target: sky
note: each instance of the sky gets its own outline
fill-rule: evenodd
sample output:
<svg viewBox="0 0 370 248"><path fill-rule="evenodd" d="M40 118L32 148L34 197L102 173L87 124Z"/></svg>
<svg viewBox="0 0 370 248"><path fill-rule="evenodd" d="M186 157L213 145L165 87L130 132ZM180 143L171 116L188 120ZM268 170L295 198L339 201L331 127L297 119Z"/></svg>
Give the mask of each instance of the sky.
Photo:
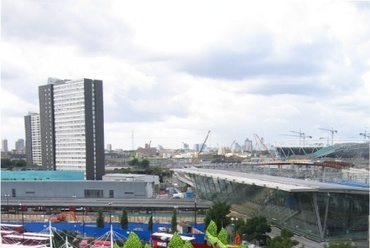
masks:
<svg viewBox="0 0 370 248"><path fill-rule="evenodd" d="M1 138L8 140L9 149L14 149L15 140L25 138L24 116L31 112L39 112L38 87L46 84L49 77L64 79L75 79L86 78L103 80L105 132L105 144L111 144L113 149L130 149L144 146L149 142L153 148L159 145L166 149L182 148L184 142L190 145L203 144L209 130L206 147L230 147L234 141L242 145L247 138L256 146L261 145L259 140L263 139L266 145L273 146L328 144L332 142L364 142L365 138L361 133L370 134L370 1L223 1L177 1L63 0L1 0Z"/></svg>

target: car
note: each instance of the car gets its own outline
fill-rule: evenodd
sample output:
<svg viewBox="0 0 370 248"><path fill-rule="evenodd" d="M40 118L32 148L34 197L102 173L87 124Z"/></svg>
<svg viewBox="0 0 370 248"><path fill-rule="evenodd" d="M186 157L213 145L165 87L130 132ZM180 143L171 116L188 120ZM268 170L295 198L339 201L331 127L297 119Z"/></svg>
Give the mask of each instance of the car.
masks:
<svg viewBox="0 0 370 248"><path fill-rule="evenodd" d="M46 211L46 207L38 206L37 206L33 208L33 211L40 212L45 212Z"/></svg>
<svg viewBox="0 0 370 248"><path fill-rule="evenodd" d="M75 208L75 211L80 212L90 212L91 210L91 208L89 207L79 207Z"/></svg>
<svg viewBox="0 0 370 248"><path fill-rule="evenodd" d="M19 211L28 211L28 207L26 206L22 206L24 205L20 206Z"/></svg>
<svg viewBox="0 0 370 248"><path fill-rule="evenodd" d="M82 207L68 207L66 208L61 208L61 211L65 211L80 212L86 212L90 211L90 208Z"/></svg>

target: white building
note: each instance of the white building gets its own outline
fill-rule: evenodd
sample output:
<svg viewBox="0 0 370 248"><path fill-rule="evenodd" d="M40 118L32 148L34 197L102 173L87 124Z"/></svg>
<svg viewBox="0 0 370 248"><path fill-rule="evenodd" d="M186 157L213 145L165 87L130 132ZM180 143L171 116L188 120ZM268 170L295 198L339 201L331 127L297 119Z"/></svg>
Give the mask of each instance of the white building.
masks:
<svg viewBox="0 0 370 248"><path fill-rule="evenodd" d="M41 144L40 122L40 116L38 113L34 113L30 112L26 117L25 115L25 122L26 144L26 157L27 165L36 165L42 167Z"/></svg>
<svg viewBox="0 0 370 248"><path fill-rule="evenodd" d="M1 151L7 153L9 151L8 148L8 143L7 139L3 139L2 142L2 144Z"/></svg>
<svg viewBox="0 0 370 248"><path fill-rule="evenodd" d="M89 79L67 80L49 79L47 85L39 87L42 153L43 159L43 166L47 169L55 170L78 171L84 171L86 180L101 180L104 173L104 125L103 102L103 90L102 81Z"/></svg>

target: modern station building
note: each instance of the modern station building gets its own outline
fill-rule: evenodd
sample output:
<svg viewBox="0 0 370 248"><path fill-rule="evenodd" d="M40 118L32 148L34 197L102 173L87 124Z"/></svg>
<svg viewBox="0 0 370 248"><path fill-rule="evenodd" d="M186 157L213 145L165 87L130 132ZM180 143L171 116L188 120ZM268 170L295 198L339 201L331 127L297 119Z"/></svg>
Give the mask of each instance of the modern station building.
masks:
<svg viewBox="0 0 370 248"><path fill-rule="evenodd" d="M271 224L291 230L296 234L318 242L346 239L359 240L367 240L369 233L369 187L357 187L282 177L245 173L235 171L208 169L186 168L174 170L177 177L195 188L198 198L211 201L224 201L229 203L234 211L247 218L260 215L265 216Z"/></svg>
<svg viewBox="0 0 370 248"><path fill-rule="evenodd" d="M64 198L69 198L73 197L82 199L95 198L141 199L152 198L154 193L154 187L159 184L159 177L154 175L128 174L107 174L103 176L103 180L98 181L92 180L83 180L83 172L65 171L4 171L1 175L1 190L2 196L8 195L12 199L41 199Z"/></svg>

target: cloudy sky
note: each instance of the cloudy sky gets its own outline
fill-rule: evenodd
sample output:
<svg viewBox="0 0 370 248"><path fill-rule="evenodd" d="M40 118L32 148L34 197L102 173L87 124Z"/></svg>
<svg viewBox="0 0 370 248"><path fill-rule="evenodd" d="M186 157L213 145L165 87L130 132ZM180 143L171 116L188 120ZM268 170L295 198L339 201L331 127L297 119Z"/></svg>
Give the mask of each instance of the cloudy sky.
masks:
<svg viewBox="0 0 370 248"><path fill-rule="evenodd" d="M2 0L1 5L1 139L7 139L11 150L17 138L25 138L24 117L29 111L38 112L38 86L46 84L48 77L67 79L89 78L103 80L105 119L105 144L112 144L113 148L131 149L143 146L151 141L152 146L161 145L165 148L181 148L184 141L189 144L202 143L210 129L207 145L213 147L230 146L234 140L241 145L247 138L257 143L255 134L269 145L292 145L304 142L301 133L306 135L305 145L331 142L331 129L339 131L334 135L334 142L364 141L364 137L358 134L370 131L369 107L370 91L370 1L169 1L69 0Z"/></svg>

